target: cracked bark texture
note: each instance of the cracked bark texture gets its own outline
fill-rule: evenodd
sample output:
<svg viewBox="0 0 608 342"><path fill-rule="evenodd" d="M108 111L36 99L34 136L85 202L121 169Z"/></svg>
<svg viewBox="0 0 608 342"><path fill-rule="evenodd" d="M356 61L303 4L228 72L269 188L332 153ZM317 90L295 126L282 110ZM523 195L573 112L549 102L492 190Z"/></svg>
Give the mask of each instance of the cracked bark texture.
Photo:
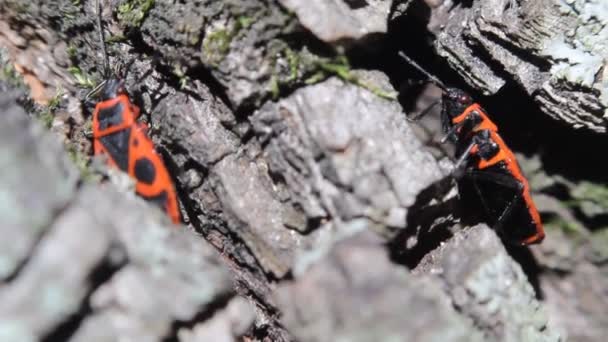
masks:
<svg viewBox="0 0 608 342"><path fill-rule="evenodd" d="M605 60L608 55L608 10L603 0L588 0L568 1L552 0L530 1L492 0L475 2L469 8L458 7L450 12L447 26L440 31L435 44L438 54L445 58L452 68L456 69L469 85L488 94L495 94L508 82L516 82L531 97L537 102L544 113L575 128L584 128L605 134L608 123L608 92L605 69ZM443 6L450 6L451 1L446 1Z"/></svg>
<svg viewBox="0 0 608 342"><path fill-rule="evenodd" d="M350 55L384 46L393 18L407 15L411 1L210 0L184 1L156 0L149 9L146 1L102 0L106 39L112 64L130 63L126 83L151 128L150 133L174 175L187 228L169 228L161 213L108 182L84 181L47 132L26 120L27 115L4 94L1 109L14 114L2 116L3 168L16 171L0 176L2 233L16 238L0 244L0 299L0 337L36 340L112 341L120 339L151 341L334 341L480 340L519 341L600 340L605 334L605 292L599 284L588 299L575 295L586 282L571 280L580 274L590 282L599 281L608 253L586 236L576 257L570 240L555 233L541 249L508 251L489 227L457 225L458 209L446 170L450 161L438 161L421 142L394 96L395 75L387 74L378 61L364 63L369 70L355 70L346 61ZM468 82L479 91L496 92L506 82L516 81L545 112L572 124L600 131L605 125L599 77L587 77L597 65L569 60L579 55L549 57L566 48L556 45L545 54L535 30L598 29L576 21L584 7L564 7L552 18L554 6L524 2L476 1L470 7L427 1L446 21L435 42L438 52ZM84 136L91 104L81 100L89 87L102 79L101 54L95 24L95 1L6 1L0 4L0 40L37 103L55 103L50 122L52 132L74 150L90 154L90 144ZM513 256L523 252L547 270L547 276L524 272ZM584 83L567 66L587 65L573 70L587 76ZM547 212L564 212L546 201L542 204ZM559 277L564 266L569 264L568 277ZM578 47L570 38L563 38L566 45ZM522 54L520 44L533 53ZM498 73L496 60L505 64Z"/></svg>
<svg viewBox="0 0 608 342"><path fill-rule="evenodd" d="M501 242L486 226L480 225L459 233L445 244L426 255L414 271L417 274L429 274L438 275L447 289L455 307L462 313L473 320L474 325L484 332L485 340L516 341L542 340L553 341L559 340L559 336L554 332L547 333L547 313L536 300L533 288L528 284L520 267L510 261ZM467 255L477 255L478 258L459 259L458 255L463 252ZM510 325L504 325L499 322L509 321Z"/></svg>
<svg viewBox="0 0 608 342"><path fill-rule="evenodd" d="M457 313L435 279L424 277L414 277L404 269L390 262L381 240L369 231L364 221L354 221L349 224L353 230L356 225L362 231L341 240L323 256L315 256L319 261L310 266L304 267L296 276L296 280L281 286L275 295L285 316L284 320L286 325L300 341L334 341L338 340L359 341L397 341L410 339L424 341L482 341L482 334L474 328L473 322ZM374 267L362 273L361 268L367 268L368 260L374 260Z"/></svg>

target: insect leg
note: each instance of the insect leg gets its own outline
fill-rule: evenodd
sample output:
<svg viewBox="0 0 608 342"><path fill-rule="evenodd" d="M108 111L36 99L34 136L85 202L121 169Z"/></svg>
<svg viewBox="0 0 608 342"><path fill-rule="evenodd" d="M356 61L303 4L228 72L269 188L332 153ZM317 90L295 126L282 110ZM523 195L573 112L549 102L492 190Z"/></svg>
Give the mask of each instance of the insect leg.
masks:
<svg viewBox="0 0 608 342"><path fill-rule="evenodd" d="M468 120L464 120L460 122L453 125L445 134L440 141L441 144L443 144L447 142L450 137L454 135L457 131L459 129L463 126L468 122Z"/></svg>
<svg viewBox="0 0 608 342"><path fill-rule="evenodd" d="M407 120L411 122L415 122L419 120L423 117L430 112L430 110L441 102L441 100L439 99L437 100L436 100L428 106L418 114L412 117L410 117L406 116Z"/></svg>
<svg viewBox="0 0 608 342"><path fill-rule="evenodd" d="M465 169L467 165L466 164L471 154L471 150L478 144L475 140L472 140L465 150L458 159L455 164L451 172L451 174L454 178L458 179L462 177L464 173L463 172Z"/></svg>

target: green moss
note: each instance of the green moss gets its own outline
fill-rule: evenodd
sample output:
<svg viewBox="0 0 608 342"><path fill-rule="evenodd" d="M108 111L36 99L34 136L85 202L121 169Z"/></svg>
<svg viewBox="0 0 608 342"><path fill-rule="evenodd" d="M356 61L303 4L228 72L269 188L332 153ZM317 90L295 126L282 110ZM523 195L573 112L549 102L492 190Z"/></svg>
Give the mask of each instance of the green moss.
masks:
<svg viewBox="0 0 608 342"><path fill-rule="evenodd" d="M81 8L77 7L79 5L75 5L71 7L68 6L60 8L60 12L62 16L62 22L64 22L75 19L79 14Z"/></svg>
<svg viewBox="0 0 608 342"><path fill-rule="evenodd" d="M1 48L0 49L0 79L6 82L15 87L19 87L23 86L23 80L21 76L15 69L13 65L9 59L7 51Z"/></svg>
<svg viewBox="0 0 608 342"><path fill-rule="evenodd" d="M353 83L357 84L357 77L351 73L351 68L348 60L345 56L341 55L336 57L337 58L327 61L323 61L319 62L318 66L329 75L334 75L338 77L347 82Z"/></svg>
<svg viewBox="0 0 608 342"><path fill-rule="evenodd" d="M565 234L569 236L576 237L582 236L584 229L580 224L562 219L563 218L552 218L544 222L544 226L545 226L547 230L556 229L561 230Z"/></svg>
<svg viewBox="0 0 608 342"><path fill-rule="evenodd" d="M92 135L92 117L89 117L85 122L83 128L83 132L86 134L91 133Z"/></svg>
<svg viewBox="0 0 608 342"><path fill-rule="evenodd" d="M327 73L323 71L317 71L305 80L305 83L309 85L318 83L322 81L328 77Z"/></svg>
<svg viewBox="0 0 608 342"><path fill-rule="evenodd" d="M300 56L290 48L286 48L285 51L285 55L289 66L290 74L289 81L294 81L298 78L300 63Z"/></svg>
<svg viewBox="0 0 608 342"><path fill-rule="evenodd" d="M59 87L58 87L56 91L56 93L54 97L50 99L50 100L47 106L51 111L55 111L59 106L61 102L61 99L64 94L63 88Z"/></svg>
<svg viewBox="0 0 608 342"><path fill-rule="evenodd" d="M280 91L285 88L292 88L299 83L312 84L318 83L332 76L336 76L346 82L354 84L365 89L382 98L393 100L397 97L397 93L384 90L372 83L360 77L357 73L353 71L346 56L341 55L331 58L323 58L309 52L304 48L298 51L293 49L284 42L279 40L268 42L266 55L272 60L271 68L273 72L268 82L268 89L273 99L277 99L280 95Z"/></svg>
<svg viewBox="0 0 608 342"><path fill-rule="evenodd" d="M204 61L215 67L228 54L232 40L236 37L241 30L246 29L251 26L254 21L254 18L243 15L236 18L232 24L225 27L214 30L206 34L203 40L202 51Z"/></svg>
<svg viewBox="0 0 608 342"><path fill-rule="evenodd" d="M184 67L176 63L173 67L173 73L178 79L180 89L185 89L190 82L190 78L185 72L185 71Z"/></svg>
<svg viewBox="0 0 608 342"><path fill-rule="evenodd" d="M204 57L207 61L213 65L217 65L227 54L229 52L230 44L235 34L233 34L231 30L223 28L212 32L206 35L203 41L203 53Z"/></svg>
<svg viewBox="0 0 608 342"><path fill-rule="evenodd" d="M86 182L92 182L99 181L99 177L89 166L89 161L88 163L89 158L84 154L76 149L73 145L68 145L67 148L68 155L71 161L72 161L79 171L81 176L81 179Z"/></svg>
<svg viewBox="0 0 608 342"><path fill-rule="evenodd" d="M364 88L371 92L377 96L388 100L396 100L397 98L397 93L395 92L388 92L374 85L368 83L361 80L360 79L357 83L360 87Z"/></svg>
<svg viewBox="0 0 608 342"><path fill-rule="evenodd" d="M272 57L272 67L274 71L269 81L269 91L273 99L277 99L280 94L280 90L284 87L289 87L301 82L309 85L318 83L332 76L336 76L346 82L351 83L368 90L378 96L386 99L395 100L397 95L393 92L388 92L360 78L357 74L352 71L349 61L344 55L339 55L333 58L321 58L315 55L309 53L305 50L299 51L295 51L282 41L273 41L268 44L268 50L267 55Z"/></svg>
<svg viewBox="0 0 608 342"><path fill-rule="evenodd" d="M185 76L180 78L179 80L179 84L180 90L182 90L186 88L190 81L190 79L186 74Z"/></svg>
<svg viewBox="0 0 608 342"><path fill-rule="evenodd" d="M51 128L54 118L54 110L49 107L45 107L39 111L36 116L43 126L49 129Z"/></svg>
<svg viewBox="0 0 608 342"><path fill-rule="evenodd" d="M56 92L55 96L49 100L48 104L40 109L36 115L40 122L47 128L51 128L55 116L55 112L59 107L61 103L61 99L64 94L63 88L59 87Z"/></svg>
<svg viewBox="0 0 608 342"><path fill-rule="evenodd" d="M278 99L278 98L280 94L280 85L278 79L279 78L275 75L272 75L271 79L270 80L270 92L272 96L273 101L274 100Z"/></svg>
<svg viewBox="0 0 608 342"><path fill-rule="evenodd" d="M38 118L41 123L47 128L51 128L54 117L54 113L49 110L45 109L38 114Z"/></svg>
<svg viewBox="0 0 608 342"><path fill-rule="evenodd" d="M608 187L603 185L586 181L582 181L572 190L571 194L575 201L590 201L604 208L608 208Z"/></svg>
<svg viewBox="0 0 608 342"><path fill-rule="evenodd" d="M7 64L2 66L1 75L0 77L5 81L12 85L18 86L22 85L22 80L21 76L14 68L11 64Z"/></svg>
<svg viewBox="0 0 608 342"><path fill-rule="evenodd" d="M73 59L77 56L77 48L73 45L70 44L67 48L66 51L69 57Z"/></svg>
<svg viewBox="0 0 608 342"><path fill-rule="evenodd" d="M125 42L127 40L126 36L125 36L121 34L116 34L118 35L113 35L108 38L105 39L106 44L112 45L113 44Z"/></svg>
<svg viewBox="0 0 608 342"><path fill-rule="evenodd" d="M395 100L397 96L395 93L385 91L376 86L365 81L353 73L348 59L344 55L340 55L335 58L330 60L322 60L318 62L319 71L318 71L305 81L308 84L312 84L317 83L333 75L338 77L344 81L366 89L377 96L390 100Z"/></svg>
<svg viewBox="0 0 608 342"><path fill-rule="evenodd" d="M272 66L273 72L269 81L269 90L273 99L277 99L280 95L281 88L295 84L298 80L300 74L301 60L299 53L293 50L282 41L273 41L268 44L268 51L267 55L272 57Z"/></svg>
<svg viewBox="0 0 608 342"><path fill-rule="evenodd" d="M86 88L90 88L90 89L94 88L96 82L89 76L86 74L79 68L75 66L73 66L68 68L68 72L74 77L77 84L81 87Z"/></svg>
<svg viewBox="0 0 608 342"><path fill-rule="evenodd" d="M29 10L30 3L26 1L9 0L3 5L5 5L16 13L19 14L25 14L30 11Z"/></svg>
<svg viewBox="0 0 608 342"><path fill-rule="evenodd" d="M125 1L118 6L117 13L117 17L122 24L129 27L140 27L143 21L149 12L153 7L155 3L155 0L129 0Z"/></svg>
<svg viewBox="0 0 608 342"><path fill-rule="evenodd" d="M244 15L237 17L237 22L239 29L246 29L250 27L253 23L254 22L254 18Z"/></svg>

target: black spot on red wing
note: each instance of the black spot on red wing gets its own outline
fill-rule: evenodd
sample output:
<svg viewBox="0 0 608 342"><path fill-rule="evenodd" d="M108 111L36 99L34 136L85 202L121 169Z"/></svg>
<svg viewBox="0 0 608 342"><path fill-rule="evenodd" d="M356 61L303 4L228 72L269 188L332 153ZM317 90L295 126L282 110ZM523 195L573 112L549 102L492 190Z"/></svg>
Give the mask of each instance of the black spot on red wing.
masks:
<svg viewBox="0 0 608 342"><path fill-rule="evenodd" d="M120 125L123 121L123 113L124 107L121 101L116 103L116 104L110 107L102 109L98 112L99 129L104 130L110 127Z"/></svg>
<svg viewBox="0 0 608 342"><path fill-rule="evenodd" d="M129 154L129 140L131 132L131 128L126 128L128 129L121 130L115 133L99 138L101 143L117 165L121 170L127 172L128 168Z"/></svg>
<svg viewBox="0 0 608 342"><path fill-rule="evenodd" d="M136 147L139 145L139 140L136 138L134 138L133 141L133 146Z"/></svg>
<svg viewBox="0 0 608 342"><path fill-rule="evenodd" d="M159 207L164 210L166 209L167 199L168 201L168 196L167 191L163 191L157 195L153 196L145 196L140 194L141 197Z"/></svg>
<svg viewBox="0 0 608 342"><path fill-rule="evenodd" d="M147 184L152 184L156 176L156 170L154 164L146 157L136 160L134 169L135 173L135 176L137 180Z"/></svg>

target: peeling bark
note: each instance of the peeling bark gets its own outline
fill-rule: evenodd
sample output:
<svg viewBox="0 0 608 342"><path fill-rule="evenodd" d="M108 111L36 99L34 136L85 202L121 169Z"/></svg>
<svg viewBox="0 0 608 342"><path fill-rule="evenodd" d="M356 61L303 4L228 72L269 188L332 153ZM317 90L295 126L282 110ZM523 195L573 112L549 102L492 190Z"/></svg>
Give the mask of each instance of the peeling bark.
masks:
<svg viewBox="0 0 608 342"><path fill-rule="evenodd" d="M545 113L574 127L605 132L601 58L604 46L585 32L604 32L603 8L592 1L576 1L566 8L555 1L466 1L451 9L452 1L353 1L239 0L157 1L149 8L139 1L104 0L102 14L111 64L129 64L125 81L134 101L142 108L150 134L175 177L186 227L170 228L162 213L109 181L86 180L86 173L98 171L75 158L81 176L49 133L28 121L49 107L20 108L4 90L15 88L1 82L0 107L0 168L0 214L0 233L14 238L0 243L0 339L98 341L129 339L147 341L317 341L345 339L367 341L435 339L517 341L560 341L565 335L583 340L606 335L601 308L607 296L594 287L595 302L574 295L585 286L573 276L604 284L606 254L600 228L585 228L580 241L551 231L544 246L530 251L507 247L487 226L470 224L451 184L448 159L437 160L415 134L418 125L406 121L407 102L417 100L399 85L401 67L390 67L394 47L386 46L395 20L411 21L410 7L427 9L436 50L425 44L407 47L445 60L473 89L473 95L494 94L513 82ZM42 89L36 101L53 105L50 130L81 156L90 154L90 145L85 135L91 104L80 100L102 78L100 44L95 26L95 1L9 1L0 4L0 42L32 91ZM537 187L564 186L581 205L585 219L602 221L604 207L577 183L548 176L540 166L530 172L545 182ZM547 191L550 200L538 200L542 212L577 223L581 218ZM399 44L410 45L417 34L432 36L425 28L399 38ZM569 320L584 311L594 314ZM529 270L531 261L542 271ZM454 76L438 70L440 78Z"/></svg>
<svg viewBox="0 0 608 342"><path fill-rule="evenodd" d="M575 1L568 3L550 0L518 2L510 0L477 1L471 8L457 7L451 12L448 24L439 34L436 44L437 51L472 86L486 93L494 94L507 82L516 82L537 102L544 113L575 128L585 128L602 133L606 132L608 99L604 76L604 60L608 53L605 42L608 37L608 13L600 1Z"/></svg>

